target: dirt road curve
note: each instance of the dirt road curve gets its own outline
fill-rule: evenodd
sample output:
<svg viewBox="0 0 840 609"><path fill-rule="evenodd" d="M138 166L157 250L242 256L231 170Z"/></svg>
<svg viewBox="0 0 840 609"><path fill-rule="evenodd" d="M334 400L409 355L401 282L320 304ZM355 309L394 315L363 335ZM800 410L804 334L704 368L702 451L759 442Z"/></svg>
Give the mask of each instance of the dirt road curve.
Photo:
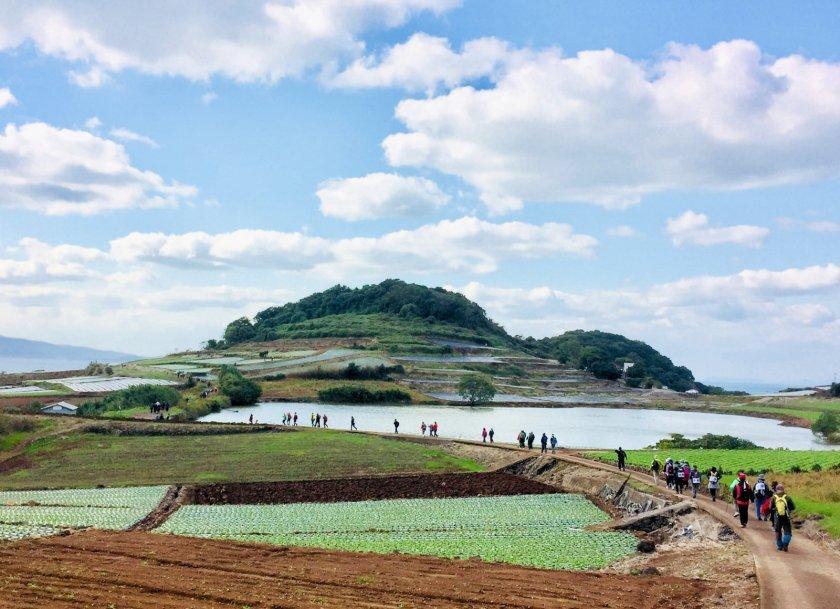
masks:
<svg viewBox="0 0 840 609"><path fill-rule="evenodd" d="M720 502L712 503L708 497L702 496L697 499L700 507L735 529L749 545L754 555L761 594L761 609L833 609L840 606L840 561L836 556L802 535L795 534L788 553L776 551L774 534L768 523L751 520L746 529L741 529L733 515L734 511L731 504ZM564 453L561 458L599 468L614 471L616 469L598 462ZM652 477L629 471L635 479L650 484Z"/></svg>
<svg viewBox="0 0 840 609"><path fill-rule="evenodd" d="M91 532L0 545L0 608L76 609L81 608L152 609L313 608L317 607L465 609L469 608L660 609L701 609L716 593L712 582L660 576L650 577L599 573L548 571L471 561L454 561L422 557L347 553L206 540L141 532Z"/></svg>

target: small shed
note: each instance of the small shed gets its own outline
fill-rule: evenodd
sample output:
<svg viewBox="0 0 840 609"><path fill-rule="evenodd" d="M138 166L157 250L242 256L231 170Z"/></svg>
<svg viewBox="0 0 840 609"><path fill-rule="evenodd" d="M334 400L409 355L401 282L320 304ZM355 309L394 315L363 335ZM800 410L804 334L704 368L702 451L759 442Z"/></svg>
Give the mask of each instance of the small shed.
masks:
<svg viewBox="0 0 840 609"><path fill-rule="evenodd" d="M55 403L49 404L41 408L41 412L45 414L52 414L75 415L77 412L77 406L64 401L60 401Z"/></svg>
<svg viewBox="0 0 840 609"><path fill-rule="evenodd" d="M684 393L688 396L693 398L697 398L700 394L700 392L696 389L689 389Z"/></svg>

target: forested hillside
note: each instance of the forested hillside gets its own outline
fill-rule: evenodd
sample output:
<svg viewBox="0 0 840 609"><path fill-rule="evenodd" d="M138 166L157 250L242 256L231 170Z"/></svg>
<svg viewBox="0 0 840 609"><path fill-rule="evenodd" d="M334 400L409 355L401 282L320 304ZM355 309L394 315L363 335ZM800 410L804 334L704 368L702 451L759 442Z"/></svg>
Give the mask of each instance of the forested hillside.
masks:
<svg viewBox="0 0 840 609"><path fill-rule="evenodd" d="M661 384L678 391L684 391L694 388L694 377L691 371L683 366L675 366L671 360L644 342L630 339L621 335L596 331L574 330L555 337L550 337L537 340L530 338L524 341L527 346L545 356L558 359L562 363L578 368L590 370L600 378L618 378L625 362L635 363L627 372L627 385L637 387Z"/></svg>
<svg viewBox="0 0 840 609"><path fill-rule="evenodd" d="M615 379L620 378L624 362L634 362L627 375L627 384L636 387L667 386L678 391L685 391L695 387L693 374L688 368L674 365L672 361L642 341L629 339L621 335L594 331L574 330L555 337L518 339L511 336L499 325L489 319L482 308L459 293L391 279L378 284L354 288L338 285L295 302L262 310L251 320L243 318L231 322L226 328L223 341L209 341L212 347L228 347L248 341L269 341L281 338L346 337L351 336L381 338L398 334L482 338L536 355L556 359L571 367L589 370L598 378Z"/></svg>

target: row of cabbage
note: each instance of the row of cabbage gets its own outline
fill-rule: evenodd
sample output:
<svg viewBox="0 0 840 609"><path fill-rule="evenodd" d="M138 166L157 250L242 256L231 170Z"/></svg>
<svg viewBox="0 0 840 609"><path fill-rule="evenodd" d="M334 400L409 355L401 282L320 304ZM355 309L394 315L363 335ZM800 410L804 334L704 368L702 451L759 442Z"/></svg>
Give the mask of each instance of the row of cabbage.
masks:
<svg viewBox="0 0 840 609"><path fill-rule="evenodd" d="M156 507L166 492L166 486L150 487L105 488L99 489L68 489L48 491L14 491L0 492L0 540L11 540L55 534L63 529L78 528L125 529L140 520Z"/></svg>
<svg viewBox="0 0 840 609"><path fill-rule="evenodd" d="M384 553L396 552L452 558L479 558L483 560L557 569L599 568L633 552L637 540L627 533L584 531L585 526L607 520L607 515L582 496L566 494L497 497L395 500L315 504L183 506L158 531L185 535L330 549Z"/></svg>

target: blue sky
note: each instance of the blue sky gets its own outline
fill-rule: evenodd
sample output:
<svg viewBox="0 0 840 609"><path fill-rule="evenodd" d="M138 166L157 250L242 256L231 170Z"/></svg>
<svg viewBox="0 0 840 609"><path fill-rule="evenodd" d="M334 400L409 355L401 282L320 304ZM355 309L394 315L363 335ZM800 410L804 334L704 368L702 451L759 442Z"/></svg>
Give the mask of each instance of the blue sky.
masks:
<svg viewBox="0 0 840 609"><path fill-rule="evenodd" d="M0 11L0 302L0 334L153 354L194 345L219 333L229 320L340 282L354 286L392 277L458 289L477 301L512 332L543 337L579 327L609 330L646 340L705 379L829 382L840 370L840 204L840 81L839 12L835 3L731 2L688 3L411 0L282 0L262 2L110 4L52 1L4 3Z"/></svg>

